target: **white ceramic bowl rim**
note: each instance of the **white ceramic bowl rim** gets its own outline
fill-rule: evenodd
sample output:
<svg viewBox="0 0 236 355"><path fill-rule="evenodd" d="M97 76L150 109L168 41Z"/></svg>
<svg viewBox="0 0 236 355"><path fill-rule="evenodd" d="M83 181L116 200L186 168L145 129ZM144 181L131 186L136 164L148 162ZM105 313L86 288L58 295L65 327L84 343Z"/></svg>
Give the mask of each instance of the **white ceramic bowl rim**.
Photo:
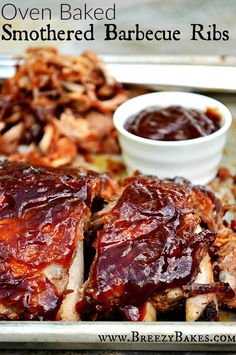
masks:
<svg viewBox="0 0 236 355"><path fill-rule="evenodd" d="M141 95L131 99L122 104L115 112L113 117L114 124L117 130L125 136L130 139L137 142L144 143L149 145L158 146L182 146L200 144L204 142L209 141L216 138L228 130L232 122L232 118L230 110L226 106L220 102L212 98L200 94L185 92L165 91L163 92L157 92ZM166 96L174 96L183 98L184 94L186 97L197 97L204 100L205 102L208 101L206 108L214 108L219 109L222 117L222 124L221 128L214 132L206 136L187 140L175 141L171 141L153 140L135 135L127 131L123 126L133 113L131 114L125 114L126 108L128 111L128 105L137 103L137 113L141 110L155 105L159 107L163 107L168 105L157 104L149 102L146 107L138 108L139 101L142 100L151 98L156 99ZM191 108L191 104L189 105L184 105L180 102L180 106ZM120 115L124 115L127 117L121 122ZM169 105L176 105L176 103L171 103L171 99Z"/></svg>

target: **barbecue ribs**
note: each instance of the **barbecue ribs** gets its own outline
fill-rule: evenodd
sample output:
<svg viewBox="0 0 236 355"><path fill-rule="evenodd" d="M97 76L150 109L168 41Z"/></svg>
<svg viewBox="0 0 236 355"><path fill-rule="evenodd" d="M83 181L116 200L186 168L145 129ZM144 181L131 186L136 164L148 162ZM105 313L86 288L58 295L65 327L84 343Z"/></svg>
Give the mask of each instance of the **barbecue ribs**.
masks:
<svg viewBox="0 0 236 355"><path fill-rule="evenodd" d="M106 175L99 175L93 172L71 169L48 169L28 166L20 163L11 163L6 161L0 164L0 319L53 319L78 320L78 315L75 311L75 305L79 298L78 288L83 284L83 234L90 218L92 205L94 198L108 197L111 187Z"/></svg>
<svg viewBox="0 0 236 355"><path fill-rule="evenodd" d="M204 320L204 313L209 320L218 320L218 307L216 293L219 288L220 284L214 283L211 260L209 256L210 248L215 239L217 229L221 220L221 205L219 201L214 195L203 188L193 186L188 182L182 179L160 181L156 177L138 176L127 179L118 198L107 206L103 211L98 212L92 224L94 229L98 229L96 244L96 255L90 270L89 276L83 287L82 298L77 305L77 310L83 320L110 319L121 319L134 321L155 319L155 313L165 312L175 307L181 299L189 297L186 307L186 314L189 320Z"/></svg>
<svg viewBox="0 0 236 355"><path fill-rule="evenodd" d="M233 291L225 284L214 281L211 253L211 247L215 239L217 230L222 227L221 212L221 204L213 194L202 188L193 186L183 179L167 180L161 181L154 177L137 175L125 180L117 190L116 182L104 174L99 174L82 169L33 167L25 164L4 161L0 165L0 319L66 320L70 321L106 319L141 321L155 320L158 315L174 309L186 298L186 320L218 320L218 295L223 289L225 302L234 296ZM96 255L89 255L92 239L96 250ZM83 285L84 277L88 272L88 279Z"/></svg>

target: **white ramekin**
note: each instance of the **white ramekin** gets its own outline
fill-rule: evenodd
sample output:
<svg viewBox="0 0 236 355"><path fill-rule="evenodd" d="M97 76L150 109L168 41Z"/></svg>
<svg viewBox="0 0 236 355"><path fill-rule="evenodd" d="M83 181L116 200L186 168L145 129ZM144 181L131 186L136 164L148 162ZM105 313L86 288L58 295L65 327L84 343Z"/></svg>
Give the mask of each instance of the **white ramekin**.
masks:
<svg viewBox="0 0 236 355"><path fill-rule="evenodd" d="M228 108L217 100L202 95L184 92L158 92L139 96L129 100L121 105L114 113L114 123L117 130L122 151L124 161L128 169L128 173L138 170L143 173L155 175L161 178L180 176L184 177L196 184L206 184L212 180L216 175L219 164L221 160L227 137L227 132L230 127L232 121L232 117ZM190 108L204 110L208 108L213 108L217 110L221 116L221 128L215 132L207 136L189 140L179 141L160 141L152 140L133 135L124 128L125 123L130 116L142 110L151 106L167 107L171 105L178 105Z"/></svg>

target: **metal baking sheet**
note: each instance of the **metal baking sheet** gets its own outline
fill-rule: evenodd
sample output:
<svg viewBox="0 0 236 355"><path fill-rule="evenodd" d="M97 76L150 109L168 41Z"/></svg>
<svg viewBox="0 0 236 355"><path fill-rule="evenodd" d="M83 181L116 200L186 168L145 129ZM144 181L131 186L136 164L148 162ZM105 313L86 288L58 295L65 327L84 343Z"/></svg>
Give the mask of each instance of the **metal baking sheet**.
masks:
<svg viewBox="0 0 236 355"><path fill-rule="evenodd" d="M236 84L232 79L236 74L236 57L232 56L217 57L179 56L123 56L104 55L100 57L106 64L107 69L118 81L129 84L140 84L148 86L152 86L153 89L164 90L176 89L188 91L194 91L229 92L236 93ZM7 78L13 75L15 71L15 65L20 62L10 56L5 55L0 58L0 77Z"/></svg>
<svg viewBox="0 0 236 355"><path fill-rule="evenodd" d="M73 323L51 322L0 322L0 348L49 349L109 350L166 350L170 351L183 350L188 351L193 350L197 351L206 350L232 350L236 349L236 327L235 323L195 323L167 322L143 323L139 322L135 323L125 322L83 322Z"/></svg>
<svg viewBox="0 0 236 355"><path fill-rule="evenodd" d="M173 350L198 351L207 350L212 351L216 350L221 351L232 350L236 350L236 313L230 312L222 312L221 317L222 321L213 323L201 322L189 323L191 322L172 322L160 321L149 323L135 322L137 323L123 322L77 322L73 323L61 322L3 321L0 321L0 348L23 349L67 349L90 350L162 350L175 351ZM235 138L236 132L236 120L234 120L228 139L222 164L228 166L236 172L236 142ZM236 95L230 94L212 95L208 94L212 96L226 104L231 110L236 119ZM209 63L210 60L217 63L223 58L211 57L201 57L201 63ZM193 57L182 57L182 62L192 63ZM181 63L181 57L172 57L175 64L177 59ZM165 58L161 60L171 62L171 57ZM157 61L157 57L153 58L149 57L151 61ZM145 60L140 56L140 61ZM128 60L123 57L123 61ZM234 57L230 59L233 61Z"/></svg>

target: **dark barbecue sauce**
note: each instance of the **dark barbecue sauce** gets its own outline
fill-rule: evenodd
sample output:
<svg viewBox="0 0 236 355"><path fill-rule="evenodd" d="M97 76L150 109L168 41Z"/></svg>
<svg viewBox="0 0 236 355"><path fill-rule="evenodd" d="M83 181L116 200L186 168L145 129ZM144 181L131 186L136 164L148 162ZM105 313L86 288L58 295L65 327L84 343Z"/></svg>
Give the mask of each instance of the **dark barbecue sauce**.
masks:
<svg viewBox="0 0 236 355"><path fill-rule="evenodd" d="M89 214L89 208L91 207L93 195L99 191L100 187L99 175L92 172L81 172L74 169L64 168L59 169L34 167L19 163L13 163L5 161L0 164L0 290L0 303L6 307L17 311L17 318L31 320L54 320L61 302L62 296L47 276L44 269L48 266L55 265L65 270L69 268L79 235L79 224L83 222Z"/></svg>
<svg viewBox="0 0 236 355"><path fill-rule="evenodd" d="M136 178L125 188L116 205L107 217L108 221L98 233L97 246L97 255L91 268L89 281L83 299L78 302L77 310L83 320L94 319L99 319L100 315L109 318L118 309L122 319L132 321L142 320L145 316L145 304L152 296L168 289L187 285L196 275L199 269L200 255L211 246L215 238L215 231L207 229L199 233L195 232L201 213L210 215L215 204L208 192L199 188L193 188L187 182L175 181L160 181L156 178L140 176ZM198 208L198 216L194 217L195 204L204 207L203 212ZM209 222L207 227L212 227Z"/></svg>
<svg viewBox="0 0 236 355"><path fill-rule="evenodd" d="M218 130L221 125L221 117L214 109L208 108L205 112L199 110L187 108L179 106L170 106L168 107L151 107L140 112L130 117L125 126L126 130L134 135L153 140L170 141L177 141L193 139L206 136Z"/></svg>

